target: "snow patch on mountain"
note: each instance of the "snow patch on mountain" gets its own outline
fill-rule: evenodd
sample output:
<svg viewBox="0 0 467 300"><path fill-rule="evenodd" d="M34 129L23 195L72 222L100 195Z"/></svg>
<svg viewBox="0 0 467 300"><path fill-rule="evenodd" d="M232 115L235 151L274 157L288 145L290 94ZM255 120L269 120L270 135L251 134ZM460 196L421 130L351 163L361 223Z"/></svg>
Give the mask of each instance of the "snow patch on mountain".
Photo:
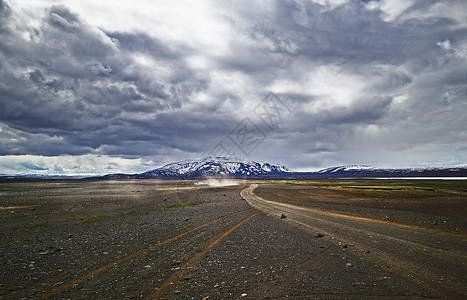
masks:
<svg viewBox="0 0 467 300"><path fill-rule="evenodd" d="M362 165L349 165L347 166L340 166L328 168L321 170L320 170L316 173L331 173L344 172L353 171L351 172L366 171L373 170L376 168L372 166Z"/></svg>

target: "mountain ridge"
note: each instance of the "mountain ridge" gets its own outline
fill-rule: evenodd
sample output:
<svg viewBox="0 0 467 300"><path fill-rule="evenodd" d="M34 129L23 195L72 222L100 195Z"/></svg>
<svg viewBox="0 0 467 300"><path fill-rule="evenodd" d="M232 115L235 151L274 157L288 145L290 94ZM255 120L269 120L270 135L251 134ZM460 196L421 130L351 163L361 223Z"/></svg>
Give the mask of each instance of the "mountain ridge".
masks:
<svg viewBox="0 0 467 300"><path fill-rule="evenodd" d="M209 156L199 160L188 161L171 163L159 168L147 171L136 176L146 178L144 177L183 178L192 178L220 176L233 177L243 177L254 176L262 174L277 175L293 172L284 166L262 162L250 161L246 161L242 159L234 159L223 157L213 157Z"/></svg>

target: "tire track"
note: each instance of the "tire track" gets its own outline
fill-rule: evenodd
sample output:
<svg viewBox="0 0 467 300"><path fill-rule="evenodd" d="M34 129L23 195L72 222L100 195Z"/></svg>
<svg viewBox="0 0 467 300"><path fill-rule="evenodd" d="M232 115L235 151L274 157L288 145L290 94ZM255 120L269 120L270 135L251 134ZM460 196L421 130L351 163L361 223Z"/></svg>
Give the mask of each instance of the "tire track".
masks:
<svg viewBox="0 0 467 300"><path fill-rule="evenodd" d="M170 245L136 258L129 263L117 267L93 280L99 282L98 286L105 287L107 290L103 293L106 297L114 299L120 299L122 294L129 295L135 295L139 294L141 298L154 291L154 287L158 286L175 272L180 272L186 262L204 250L212 241L214 237L219 235L241 219L236 217L218 223L214 226L210 226L191 235L187 238L179 240ZM88 286L90 292L93 288ZM140 282L144 282L143 286Z"/></svg>
<svg viewBox="0 0 467 300"><path fill-rule="evenodd" d="M160 285L156 287L154 292L145 297L146 300L151 299L159 299L167 288L178 280L180 276L184 274L187 271L188 267L192 265L201 259L205 255L215 246L228 236L243 224L249 220L263 213L256 213L251 215L230 228L226 231L215 237L209 240L209 244L200 252L196 255L192 257L186 262L180 268L179 272L175 272L169 277Z"/></svg>
<svg viewBox="0 0 467 300"><path fill-rule="evenodd" d="M216 219L211 220L188 230L182 233L176 235L156 244L134 252L104 265L94 270L83 275L77 277L67 282L61 284L49 291L43 294L33 298L37 300L44 300L61 293L66 291L76 285L93 277L111 269L124 263L132 260L138 257L147 252L152 251L163 246L171 243L179 239L210 225L235 216L244 213L250 212L255 209L249 209L230 214Z"/></svg>

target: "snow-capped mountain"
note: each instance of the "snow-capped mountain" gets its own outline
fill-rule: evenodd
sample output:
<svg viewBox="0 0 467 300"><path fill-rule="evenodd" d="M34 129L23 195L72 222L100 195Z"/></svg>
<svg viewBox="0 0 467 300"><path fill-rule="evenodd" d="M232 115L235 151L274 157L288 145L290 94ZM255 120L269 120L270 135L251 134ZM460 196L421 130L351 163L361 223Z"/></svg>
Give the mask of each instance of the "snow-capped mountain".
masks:
<svg viewBox="0 0 467 300"><path fill-rule="evenodd" d="M467 176L467 165L440 167L401 168L378 168L370 166L348 165L350 166L341 166L324 169L316 172L306 173L312 176L333 178L338 177L342 178L351 177L369 178L386 177L463 177Z"/></svg>
<svg viewBox="0 0 467 300"><path fill-rule="evenodd" d="M137 175L136 178L191 178L215 176L238 177L253 177L263 175L278 175L291 173L292 171L283 166L261 162L249 161L244 161L240 159L234 159L223 157L212 157L210 156L200 160L171 163L159 168Z"/></svg>
<svg viewBox="0 0 467 300"><path fill-rule="evenodd" d="M364 165L351 165L347 166L340 166L328 168L317 171L317 173L323 174L330 173L337 173L354 172L358 172L374 170L376 168L375 167Z"/></svg>

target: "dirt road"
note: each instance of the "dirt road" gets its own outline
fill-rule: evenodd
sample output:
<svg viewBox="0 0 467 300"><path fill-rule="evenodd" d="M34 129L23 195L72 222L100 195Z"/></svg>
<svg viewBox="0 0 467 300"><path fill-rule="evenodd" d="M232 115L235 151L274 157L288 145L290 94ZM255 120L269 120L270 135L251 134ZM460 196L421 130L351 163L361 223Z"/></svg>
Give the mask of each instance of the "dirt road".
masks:
<svg viewBox="0 0 467 300"><path fill-rule="evenodd" d="M449 298L462 298L467 297L467 236L463 235L445 233L438 231L409 226L390 223L373 219L346 215L307 207L267 200L255 195L254 190L258 184L254 184L240 193L252 206L270 215L277 216L284 214L288 221L304 226L333 240L341 245L347 246L362 256L381 265L386 265L396 272L405 276L426 287L434 290L438 293Z"/></svg>

